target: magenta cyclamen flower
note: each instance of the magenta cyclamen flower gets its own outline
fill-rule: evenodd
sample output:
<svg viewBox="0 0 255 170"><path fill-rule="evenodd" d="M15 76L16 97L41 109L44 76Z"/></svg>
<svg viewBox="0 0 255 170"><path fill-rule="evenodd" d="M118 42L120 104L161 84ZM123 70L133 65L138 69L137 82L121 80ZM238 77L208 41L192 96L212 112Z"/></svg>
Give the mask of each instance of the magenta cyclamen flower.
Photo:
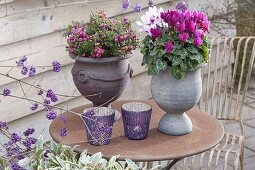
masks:
<svg viewBox="0 0 255 170"><path fill-rule="evenodd" d="M151 28L150 31L152 37L156 38L160 37L162 33L161 34L161 29L159 28Z"/></svg>
<svg viewBox="0 0 255 170"><path fill-rule="evenodd" d="M202 37L204 33L205 32L201 29L195 31L195 36L198 37Z"/></svg>
<svg viewBox="0 0 255 170"><path fill-rule="evenodd" d="M129 0L123 0L123 2L122 6L124 9L128 9L130 2Z"/></svg>
<svg viewBox="0 0 255 170"><path fill-rule="evenodd" d="M169 41L165 43L165 49L166 53L171 53L173 51L174 47L173 43L170 41Z"/></svg>
<svg viewBox="0 0 255 170"><path fill-rule="evenodd" d="M194 41L194 44L197 46L201 46L201 45L203 41L201 38L202 37L196 37Z"/></svg>
<svg viewBox="0 0 255 170"><path fill-rule="evenodd" d="M136 2L135 9L134 8L135 12L139 12L143 9L142 8L141 4L137 3Z"/></svg>
<svg viewBox="0 0 255 170"><path fill-rule="evenodd" d="M186 42L189 37L189 34L187 33L182 33L184 34L179 34L179 37L181 41Z"/></svg>

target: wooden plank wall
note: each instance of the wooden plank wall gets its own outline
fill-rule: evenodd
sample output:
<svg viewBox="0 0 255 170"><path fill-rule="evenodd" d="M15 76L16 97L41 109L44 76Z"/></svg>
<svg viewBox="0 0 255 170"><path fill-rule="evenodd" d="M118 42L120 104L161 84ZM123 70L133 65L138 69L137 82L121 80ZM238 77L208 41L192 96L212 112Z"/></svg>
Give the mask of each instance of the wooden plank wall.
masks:
<svg viewBox="0 0 255 170"><path fill-rule="evenodd" d="M57 93L71 95L73 94L79 97L71 98L61 97L56 105L59 107L65 105L66 101L69 100L69 108L88 103L77 91L72 81L70 71L72 67L72 61L69 57L64 47L66 43L64 38L61 36L68 24L73 20L88 20L89 14L97 9L105 9L110 17L117 17L128 16L132 18L140 16L143 12L139 14L133 12L134 0L131 8L125 11L121 8L122 0L92 0L88 1L68 0L22 0L4 1L0 0L0 65L14 65L16 60L21 56L28 55L28 65L42 65L40 66L51 65L52 61L57 60L61 62L63 66L61 73L55 73L49 68L39 69L35 77L31 78L21 76L19 69L15 69L10 72L10 76L14 76L26 82L37 84L41 81L40 85L45 89L51 88ZM35 111L30 110L31 103L23 100L0 96L0 120L9 122L12 128L20 131L30 126L36 127L38 135L42 133L49 140L48 129L49 122L45 117L46 112L41 107ZM142 57L138 49L129 60L134 71L134 76L128 89L122 97L124 99L145 99L150 97L150 77L146 75L144 68L140 66ZM18 82L12 79L0 76L0 92L6 87L11 89L12 93L18 96L23 96L22 90ZM27 97L37 100L40 100L35 90L29 88L29 86L23 85L24 92L28 90ZM172 4L167 0L157 0L158 5L167 9ZM148 7L147 0L135 0L141 3L146 11ZM0 68L0 73L6 73L9 68Z"/></svg>

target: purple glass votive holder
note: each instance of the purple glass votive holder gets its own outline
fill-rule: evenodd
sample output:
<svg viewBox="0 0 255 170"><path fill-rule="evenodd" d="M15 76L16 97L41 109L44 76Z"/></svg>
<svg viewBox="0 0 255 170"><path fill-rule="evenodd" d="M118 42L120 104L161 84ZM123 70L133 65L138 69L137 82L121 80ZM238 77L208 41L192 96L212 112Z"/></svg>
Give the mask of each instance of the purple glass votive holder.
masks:
<svg viewBox="0 0 255 170"><path fill-rule="evenodd" d="M125 135L128 139L135 140L139 140L144 139L147 137L149 128L152 110L152 107L149 105L144 103L138 102L131 102L129 103L123 104L121 109Z"/></svg>
<svg viewBox="0 0 255 170"><path fill-rule="evenodd" d="M112 130L114 121L115 114L115 110L107 107L95 107L84 110L83 116L83 120L85 121L85 127L87 134L87 138L89 144L94 145L100 146L109 144L111 139L112 134Z"/></svg>

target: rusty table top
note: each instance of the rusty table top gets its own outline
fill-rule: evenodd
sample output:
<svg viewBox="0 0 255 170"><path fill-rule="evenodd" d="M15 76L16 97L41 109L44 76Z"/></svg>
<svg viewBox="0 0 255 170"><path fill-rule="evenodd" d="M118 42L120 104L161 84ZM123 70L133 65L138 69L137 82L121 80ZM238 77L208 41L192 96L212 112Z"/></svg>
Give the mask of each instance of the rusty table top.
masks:
<svg viewBox="0 0 255 170"><path fill-rule="evenodd" d="M179 136L171 136L163 134L157 129L158 123L164 112L164 111L159 108L153 100L147 100L145 101L140 101L151 105L153 110L149 133L147 138L143 140L128 140L124 135L122 120L120 120L114 124L112 138L110 144L103 146L94 146L87 143L85 127L83 122L79 116L69 112L63 113L67 118L67 123L63 123L63 121L59 119L52 120L49 130L52 137L56 142L61 142L64 144L72 146L79 145L77 149L80 153L86 148L89 154L93 154L101 151L105 158L109 158L115 155L120 155L119 160L122 160L127 158L136 161L146 161L169 160L178 159L200 153L210 149L219 143L224 134L224 129L220 122L215 118L208 114L202 112L196 109L192 109L186 112L191 119L193 124L193 131L187 135ZM117 101L112 103L112 107L120 111L121 105L129 101ZM60 129L64 128L65 126L68 131L68 135L63 138L59 135ZM71 110L77 113L82 113L85 108L90 106L81 106Z"/></svg>

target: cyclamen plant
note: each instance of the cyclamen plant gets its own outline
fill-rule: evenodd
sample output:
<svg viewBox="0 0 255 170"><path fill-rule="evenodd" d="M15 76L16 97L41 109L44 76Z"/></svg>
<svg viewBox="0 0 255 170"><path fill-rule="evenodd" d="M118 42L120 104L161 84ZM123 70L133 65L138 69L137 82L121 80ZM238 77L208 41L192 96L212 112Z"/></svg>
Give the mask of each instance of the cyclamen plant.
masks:
<svg viewBox="0 0 255 170"><path fill-rule="evenodd" d="M137 48L138 44L138 40L137 36L134 31L131 27L131 21L126 17L115 19L109 19L104 11L97 11L96 13L91 15L88 23L74 21L71 26L70 24L66 33L64 33L64 37L67 38L67 44L66 48L70 55L74 55L80 57L89 57L96 58L109 57L124 56L130 53ZM137 10L142 10L138 5Z"/></svg>
<svg viewBox="0 0 255 170"><path fill-rule="evenodd" d="M171 71L173 76L177 79L183 79L187 71L198 68L200 64L206 63L208 60L210 44L207 40L206 34L207 34L209 29L210 23L206 15L202 12L194 10L188 10L187 3L182 2L177 5L177 10L173 10L163 11L163 9L157 9L155 6L152 8L141 17L141 21L136 22L147 35L142 42L141 52L144 56L143 58L142 65L146 65L147 67L148 74L151 75L159 74L160 70L165 70L169 67L171 67Z"/></svg>

